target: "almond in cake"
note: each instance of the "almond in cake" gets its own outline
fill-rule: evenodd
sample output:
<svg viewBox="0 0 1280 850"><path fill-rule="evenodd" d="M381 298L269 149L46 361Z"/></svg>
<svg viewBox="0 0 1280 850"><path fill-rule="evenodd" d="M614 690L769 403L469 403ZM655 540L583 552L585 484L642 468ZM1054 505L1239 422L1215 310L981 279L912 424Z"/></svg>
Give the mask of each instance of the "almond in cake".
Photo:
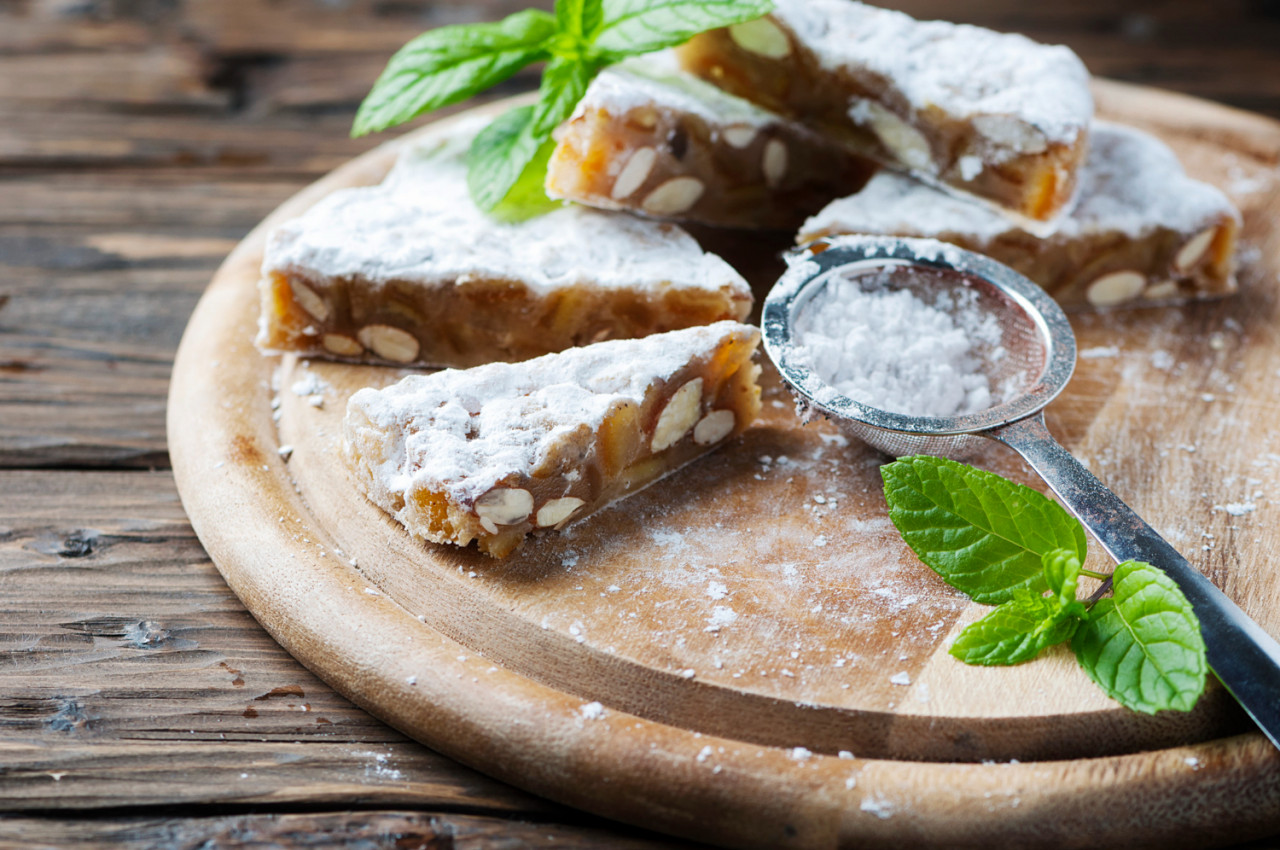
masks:
<svg viewBox="0 0 1280 850"><path fill-rule="evenodd" d="M474 207L466 186L465 152L484 120L463 120L436 130L405 151L381 185L336 191L270 235L263 264L261 317L257 345L266 352L293 352L348 361L466 367L496 360L516 361L608 338L629 338L746 316L753 300L746 281L721 258L703 251L692 237L676 225L567 204L525 221L499 221Z"/></svg>
<svg viewBox="0 0 1280 850"><path fill-rule="evenodd" d="M1218 188L1188 177L1175 154L1161 141L1136 129L1099 121L1093 128L1090 153L1082 171L1080 195L1076 206L1044 237L1035 236L994 211L948 195L905 176L888 171L877 174L860 193L833 202L804 224L797 241L806 243L825 236L859 233L936 238L988 255L1029 277L1067 307L1137 306L1218 297L1235 292L1234 253L1241 215Z"/></svg>
<svg viewBox="0 0 1280 850"><path fill-rule="evenodd" d="M606 209L624 209L648 216L732 227L794 229L814 210L861 187L876 169L875 164L796 122L780 117L678 69L670 51L608 67L594 80L569 121L559 129L546 181L548 195Z"/></svg>
<svg viewBox="0 0 1280 850"><path fill-rule="evenodd" d="M607 341L517 363L494 363L469 369L410 376L384 389L365 388L351 396L344 424L344 452L362 489L373 502L395 517L411 533L432 542L466 546L474 541L481 552L500 559L519 547L528 535L560 528L650 484L743 431L759 413L758 367L751 359L760 339L758 330L731 320L632 340Z"/></svg>
<svg viewBox="0 0 1280 850"><path fill-rule="evenodd" d="M1067 206L1075 190L1076 172L1084 156L1093 107L1087 70L1067 47L1042 45L1022 36L940 21L918 21L904 14L845 0L777 0L773 14L750 22L699 34L677 51L681 66L731 93L805 123L888 166L981 198L1030 221L1050 221Z"/></svg>

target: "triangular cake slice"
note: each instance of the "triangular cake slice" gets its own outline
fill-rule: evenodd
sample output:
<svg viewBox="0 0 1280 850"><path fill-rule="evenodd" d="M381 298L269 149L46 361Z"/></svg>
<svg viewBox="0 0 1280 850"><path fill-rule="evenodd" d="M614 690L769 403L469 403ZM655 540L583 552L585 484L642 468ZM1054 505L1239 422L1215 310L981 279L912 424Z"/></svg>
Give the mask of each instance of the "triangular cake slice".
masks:
<svg viewBox="0 0 1280 850"><path fill-rule="evenodd" d="M648 216L732 227L793 229L823 204L859 189L878 166L801 124L776 115L679 69L670 50L606 68L591 84L572 116L557 132L558 143L549 165L545 189L552 196L605 209L626 209Z"/></svg>
<svg viewBox="0 0 1280 850"><path fill-rule="evenodd" d="M772 14L746 23L702 33L677 50L683 67L725 90L806 124L893 168L978 197L1036 223L1054 219L1069 203L1085 151L1093 106L1086 67L1069 48L1039 44L1023 36L941 21L918 21L902 13L847 0L776 0Z"/></svg>
<svg viewBox="0 0 1280 850"><path fill-rule="evenodd" d="M496 360L516 361L606 338L628 338L746 316L753 300L746 281L720 257L704 252L692 237L676 226L567 204L525 221L500 221L479 211L468 195L464 157L484 119L455 122L427 136L405 152L381 185L335 191L300 217L277 228L269 239L264 259L259 347L268 352L290 351L351 361L466 367Z"/></svg>
<svg viewBox="0 0 1280 850"><path fill-rule="evenodd" d="M632 340L607 341L514 364L502 363L407 377L383 390L364 389L351 396L344 425L344 451L365 494L415 535L436 542L465 546L474 540L483 553L504 558L531 533L559 528L651 483L744 430L759 411L758 367L751 359L760 337L757 329L731 321Z"/></svg>
<svg viewBox="0 0 1280 850"><path fill-rule="evenodd" d="M1081 177L1080 199L1070 213L1058 221L1055 229L1041 239L994 211L945 194L900 174L880 172L860 192L833 202L805 223L797 240L802 244L824 236L857 233L936 238L993 257L1034 280L1066 307L1140 306L1223 296L1235 292L1234 257L1240 215L1220 189L1188 177L1175 154L1161 141L1141 131L1100 121L1093 127L1091 149Z"/></svg>

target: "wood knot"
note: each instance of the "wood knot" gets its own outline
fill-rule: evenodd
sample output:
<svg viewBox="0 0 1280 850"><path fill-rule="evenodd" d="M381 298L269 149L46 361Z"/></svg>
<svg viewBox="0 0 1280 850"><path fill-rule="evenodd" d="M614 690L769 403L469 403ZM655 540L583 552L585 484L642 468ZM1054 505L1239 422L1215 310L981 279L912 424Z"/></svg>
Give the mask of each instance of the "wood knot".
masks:
<svg viewBox="0 0 1280 850"><path fill-rule="evenodd" d="M84 727L88 723L88 718L79 699L71 698L62 701L57 710L46 722L47 727L52 731L69 733L74 732Z"/></svg>
<svg viewBox="0 0 1280 850"><path fill-rule="evenodd" d="M268 692L259 696L255 697L255 701L265 701L273 698L290 697L304 697L305 693L299 685L288 685L274 688Z"/></svg>
<svg viewBox="0 0 1280 850"><path fill-rule="evenodd" d="M170 632L162 627L156 622L148 620L142 620L128 624L122 637L130 644L139 648L152 648L161 644L169 638Z"/></svg>
<svg viewBox="0 0 1280 850"><path fill-rule="evenodd" d="M41 553L66 558L81 558L89 556L97 549L101 538L100 532L92 529L76 529L68 532L49 532L42 534L31 544L31 548Z"/></svg>

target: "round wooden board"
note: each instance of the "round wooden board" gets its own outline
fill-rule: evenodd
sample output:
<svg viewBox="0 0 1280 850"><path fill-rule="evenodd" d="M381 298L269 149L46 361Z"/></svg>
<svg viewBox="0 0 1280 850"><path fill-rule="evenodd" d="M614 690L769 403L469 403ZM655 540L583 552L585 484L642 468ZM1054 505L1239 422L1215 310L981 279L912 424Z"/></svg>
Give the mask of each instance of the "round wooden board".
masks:
<svg viewBox="0 0 1280 850"><path fill-rule="evenodd" d="M945 653L949 635L982 614L915 561L886 520L877 469L885 458L843 437L827 422L800 426L775 375L766 367L763 417L739 440L610 510L532 543L504 562L415 540L356 492L340 456L340 424L350 392L399 378L398 370L262 357L250 344L258 317L257 278L266 231L336 188L377 182L404 139L358 158L289 201L246 238L221 268L190 321L174 368L168 434L177 483L195 529L232 588L275 639L336 689L394 726L451 757L537 793L614 818L726 845L777 847L1015 844L1019 846L1212 844L1280 829L1280 757L1215 686L1192 714L1134 715L1103 698L1062 650L1013 668L967 668ZM1280 522L1280 432L1272 427L1280 384L1280 124L1178 95L1099 82L1099 113L1154 131L1175 148L1192 174L1223 187L1245 211L1239 297L1212 304L1073 316L1082 355L1075 380L1048 412L1051 430L1272 634L1280 634ZM720 232L697 234L743 270L761 298L780 269L776 255L786 244ZM1034 485L1012 454L996 446L973 462Z"/></svg>

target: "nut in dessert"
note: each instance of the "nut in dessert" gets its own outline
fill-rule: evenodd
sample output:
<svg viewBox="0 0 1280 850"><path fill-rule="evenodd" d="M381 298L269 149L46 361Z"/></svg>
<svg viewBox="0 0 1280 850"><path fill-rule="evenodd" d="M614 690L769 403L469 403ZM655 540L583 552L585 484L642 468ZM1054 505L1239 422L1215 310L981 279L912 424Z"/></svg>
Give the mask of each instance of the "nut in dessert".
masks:
<svg viewBox="0 0 1280 850"><path fill-rule="evenodd" d="M417 358L419 350L419 342L414 336L401 329L383 324L376 324L362 327L357 335L360 342L380 357L386 360L398 363L411 363Z"/></svg>
<svg viewBox="0 0 1280 850"><path fill-rule="evenodd" d="M721 409L710 412L699 421L694 429L694 441L699 445L712 445L726 438L733 430L737 420L732 410Z"/></svg>
<svg viewBox="0 0 1280 850"><path fill-rule="evenodd" d="M534 502L532 494L527 489L500 487L489 491L476 500L474 509L481 522L490 533L497 533L497 525L512 525L524 522L532 514Z"/></svg>
<svg viewBox="0 0 1280 850"><path fill-rule="evenodd" d="M756 19L728 27L730 37L741 49L772 59L780 59L792 53L790 39L773 21L766 17Z"/></svg>
<svg viewBox="0 0 1280 850"><path fill-rule="evenodd" d="M1130 301L1142 292L1146 284L1146 278L1136 271L1122 270L1100 276L1087 289L1086 296L1091 304L1098 307L1114 306Z"/></svg>
<svg viewBox="0 0 1280 850"><path fill-rule="evenodd" d="M670 216L684 212L691 208L703 194L705 187L700 179L688 175L670 179L660 185L645 198L641 205L643 211L656 216Z"/></svg>
<svg viewBox="0 0 1280 850"><path fill-rule="evenodd" d="M678 441L698 422L701 405L703 380L696 378L680 387L663 408L653 432L651 447L654 452L663 451Z"/></svg>
<svg viewBox="0 0 1280 850"><path fill-rule="evenodd" d="M561 497L547 502L539 509L536 515L536 522L539 527L556 527L567 520L580 508L586 503L583 499L575 497Z"/></svg>

